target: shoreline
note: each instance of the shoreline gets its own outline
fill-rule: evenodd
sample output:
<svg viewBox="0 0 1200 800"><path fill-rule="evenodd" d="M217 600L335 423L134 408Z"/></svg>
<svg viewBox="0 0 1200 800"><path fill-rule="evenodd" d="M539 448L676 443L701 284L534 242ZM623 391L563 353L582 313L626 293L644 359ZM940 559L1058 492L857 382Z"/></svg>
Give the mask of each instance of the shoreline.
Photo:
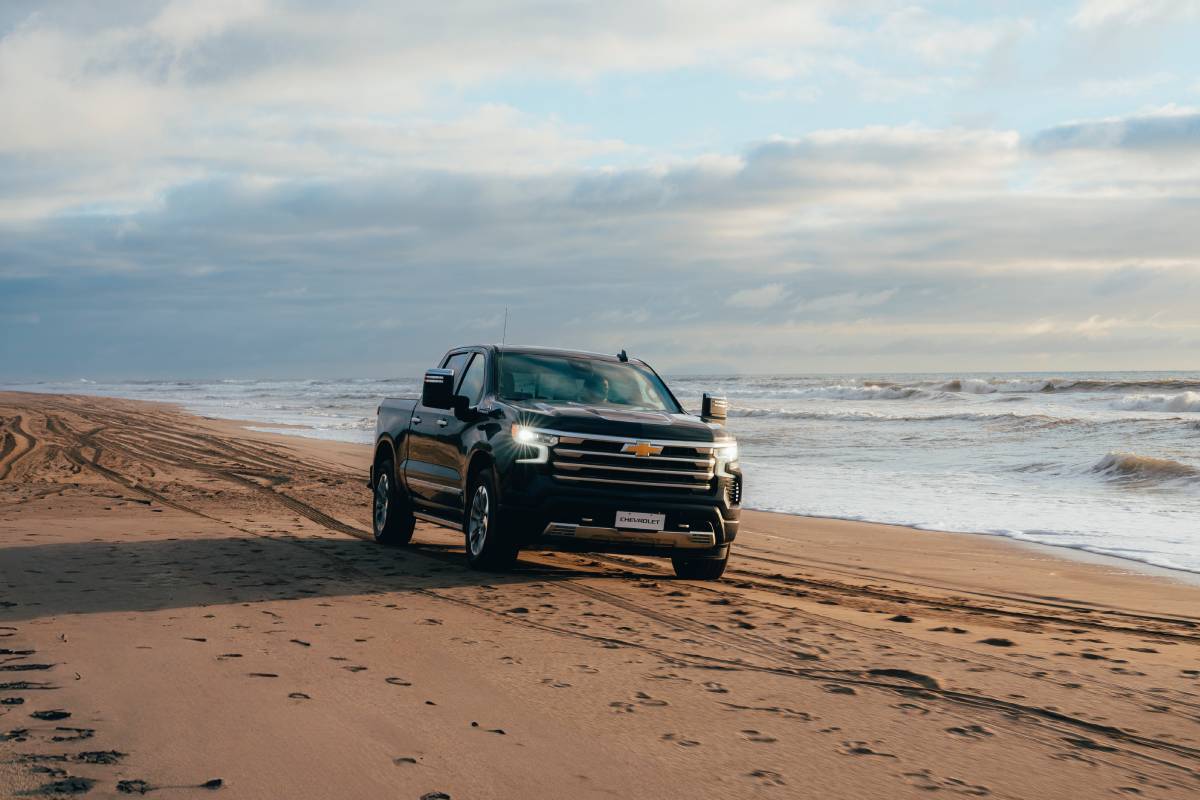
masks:
<svg viewBox="0 0 1200 800"><path fill-rule="evenodd" d="M1085 547L1043 542L1022 538L1020 534L992 531L937 528L902 522L881 521L858 516L831 516L800 513L745 505L743 510L818 521L828 520L899 528L914 533L941 533L1003 540L1035 552L1044 553L1074 562L1089 563L1116 569L1123 565L1137 573L1193 585L1200 586L1200 571L1174 566L1167 566L1132 556L1124 556ZM55 395L51 393L0 390L0 394L76 397L105 401L112 400L135 403L145 403L173 409L179 413L217 423L228 423L236 430L268 436L275 436L312 442L322 442L337 446L370 448L370 444L327 435L310 435L305 432L321 430L308 424L275 422L211 415L189 407L186 401L110 397L84 394Z"/></svg>
<svg viewBox="0 0 1200 800"><path fill-rule="evenodd" d="M855 517L839 517L804 514L768 509L753 508L746 506L743 510L818 521L835 521L896 528L916 534L929 533L977 537L983 537L1008 543L1013 546L1066 560L1109 567L1114 569L1125 568L1134 573L1178 581L1186 584L1200 586L1200 572L1178 567L1168 567L1131 557L1127 557L1066 545L1056 545L1022 539L1009 534L983 531L952 530L873 520Z"/></svg>
<svg viewBox="0 0 1200 800"><path fill-rule="evenodd" d="M0 633L5 677L0 686L0 783L14 795L55 794L52 781L71 779L111 795L121 781L185 791L219 779L238 796L318 798L351 796L556 797L773 797L800 791L840 800L868 797L924 798L931 792L1009 797L1102 796L1134 789L1145 798L1191 798L1200 788L1196 701L1200 688L1200 587L1130 571L1128 563L1087 563L994 537L748 511L724 581L678 581L662 558L525 552L512 572L483 574L465 568L461 533L419 523L412 545L389 549L371 542L364 446L250 431L239 422L201 418L154 402L0 393Z"/></svg>

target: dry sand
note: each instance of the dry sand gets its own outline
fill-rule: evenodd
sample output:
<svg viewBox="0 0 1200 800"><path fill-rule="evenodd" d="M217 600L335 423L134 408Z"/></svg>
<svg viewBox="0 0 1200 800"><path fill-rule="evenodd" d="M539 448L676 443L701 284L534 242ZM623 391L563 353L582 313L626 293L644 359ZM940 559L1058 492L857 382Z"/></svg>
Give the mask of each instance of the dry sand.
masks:
<svg viewBox="0 0 1200 800"><path fill-rule="evenodd" d="M78 397L0 394L0 796L84 790L102 798L151 788L166 797L317 798L452 798L719 797L893 798L947 796L1016 798L1195 797L1200 789L1200 587L1110 561L1082 561L988 537L920 532L894 527L748 513L725 581L713 585L675 580L661 560L529 553L511 575L468 572L455 533L421 525L411 548L383 549L368 540L367 448L258 434L158 405Z"/></svg>

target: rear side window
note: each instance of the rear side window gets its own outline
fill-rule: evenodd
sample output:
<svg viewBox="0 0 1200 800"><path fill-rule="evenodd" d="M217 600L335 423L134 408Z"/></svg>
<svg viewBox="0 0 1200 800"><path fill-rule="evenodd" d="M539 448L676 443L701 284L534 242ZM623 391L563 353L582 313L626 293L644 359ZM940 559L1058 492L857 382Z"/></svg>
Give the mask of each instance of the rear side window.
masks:
<svg viewBox="0 0 1200 800"><path fill-rule="evenodd" d="M466 397L471 405L476 405L481 400L485 375L485 357L481 354L475 354L461 380L457 393Z"/></svg>

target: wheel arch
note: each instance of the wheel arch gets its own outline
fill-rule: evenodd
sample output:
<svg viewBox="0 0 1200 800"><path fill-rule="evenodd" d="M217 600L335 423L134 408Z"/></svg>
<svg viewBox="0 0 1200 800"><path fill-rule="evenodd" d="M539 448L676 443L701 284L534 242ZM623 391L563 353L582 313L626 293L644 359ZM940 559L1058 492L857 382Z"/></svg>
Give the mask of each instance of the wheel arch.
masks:
<svg viewBox="0 0 1200 800"><path fill-rule="evenodd" d="M371 467L371 482L373 487L379 469L385 461L391 461L394 471L396 468L396 457L395 446L390 437L384 435L376 444ZM397 477L393 474L393 478Z"/></svg>
<svg viewBox="0 0 1200 800"><path fill-rule="evenodd" d="M475 473L481 469L494 469L495 465L495 459L489 448L477 447L470 454L467 461L467 466L464 472L464 483L469 484L471 478ZM469 486L464 485L464 493Z"/></svg>

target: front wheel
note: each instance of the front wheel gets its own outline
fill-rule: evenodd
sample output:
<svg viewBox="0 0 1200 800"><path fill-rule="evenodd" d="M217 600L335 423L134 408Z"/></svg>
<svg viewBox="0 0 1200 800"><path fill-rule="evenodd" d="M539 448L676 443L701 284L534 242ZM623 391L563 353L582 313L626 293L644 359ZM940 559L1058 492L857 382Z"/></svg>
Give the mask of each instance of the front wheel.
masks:
<svg viewBox="0 0 1200 800"><path fill-rule="evenodd" d="M411 540L415 526L415 519L407 500L403 497L395 484L395 470L390 462L383 462L377 470L373 496L373 535L376 542L388 545L405 545Z"/></svg>
<svg viewBox="0 0 1200 800"><path fill-rule="evenodd" d="M469 484L468 502L463 526L467 561L471 568L481 570L499 570L509 568L516 559L518 548L511 542L511 538L500 521L497 492L494 477L489 469L481 469L474 474Z"/></svg>
<svg viewBox="0 0 1200 800"><path fill-rule="evenodd" d="M728 562L729 553L727 548L724 555L718 558L697 558L673 557L672 561L675 573L678 578L693 580L716 580L720 578L725 570Z"/></svg>

